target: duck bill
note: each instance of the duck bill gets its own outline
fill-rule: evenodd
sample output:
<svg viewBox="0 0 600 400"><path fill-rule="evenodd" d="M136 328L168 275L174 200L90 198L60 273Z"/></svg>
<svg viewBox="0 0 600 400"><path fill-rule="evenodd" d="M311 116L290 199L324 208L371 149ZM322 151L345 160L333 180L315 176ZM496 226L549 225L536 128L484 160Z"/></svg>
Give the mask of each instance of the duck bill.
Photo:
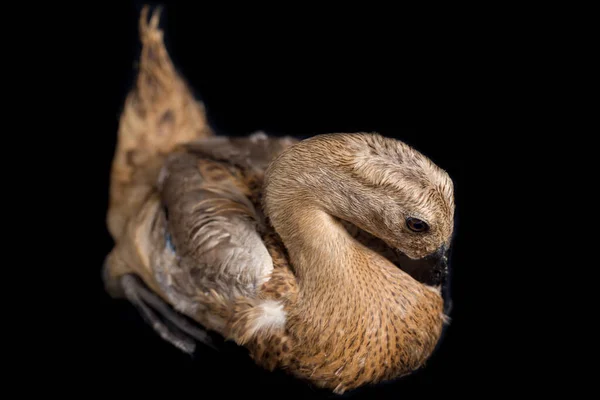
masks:
<svg viewBox="0 0 600 400"><path fill-rule="evenodd" d="M427 283L433 286L443 285L448 275L448 250L445 245L443 245L432 254L424 258L425 263L429 272L429 278Z"/></svg>
<svg viewBox="0 0 600 400"><path fill-rule="evenodd" d="M445 245L443 245L433 253L421 259L411 259L399 251L397 249L397 254L400 268L422 283L432 286L439 286L444 284L449 273L448 260L449 255L448 250Z"/></svg>

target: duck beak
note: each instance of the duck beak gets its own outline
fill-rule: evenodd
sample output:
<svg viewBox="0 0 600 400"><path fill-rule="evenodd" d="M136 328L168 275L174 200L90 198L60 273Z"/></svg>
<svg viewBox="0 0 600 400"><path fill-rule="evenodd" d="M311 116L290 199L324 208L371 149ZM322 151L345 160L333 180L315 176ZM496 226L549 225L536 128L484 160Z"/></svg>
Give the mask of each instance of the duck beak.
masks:
<svg viewBox="0 0 600 400"><path fill-rule="evenodd" d="M411 259L398 250L396 250L397 259L399 268L406 272L420 282L432 286L444 286L449 274L449 252L447 246L443 245L433 253L420 259Z"/></svg>
<svg viewBox="0 0 600 400"><path fill-rule="evenodd" d="M430 285L435 286L442 285L445 281L448 274L448 250L445 245L440 246L435 252L424 258L424 260L428 265L428 271L430 272L430 276L428 280Z"/></svg>

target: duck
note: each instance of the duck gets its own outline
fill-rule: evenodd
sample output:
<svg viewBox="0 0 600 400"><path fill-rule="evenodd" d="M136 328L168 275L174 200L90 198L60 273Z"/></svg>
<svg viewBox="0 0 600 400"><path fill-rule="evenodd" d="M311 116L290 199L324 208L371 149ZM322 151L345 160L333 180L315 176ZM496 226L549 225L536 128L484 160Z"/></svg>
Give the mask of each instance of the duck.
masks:
<svg viewBox="0 0 600 400"><path fill-rule="evenodd" d="M110 193L106 223L114 244L103 265L102 276L107 293L115 299L124 299L133 304L158 335L186 353L193 353L198 343L214 348L213 334L244 347L257 365L270 371L280 369L312 385L340 394L366 385L397 379L422 368L431 356L449 319L441 292L454 230L454 191L452 178L428 157L402 141L371 132L320 134L300 140L290 136L270 136L261 131L242 137L218 136L209 124L205 108L176 69L164 45L163 32L159 27L160 8L150 14L147 5L140 14L139 33L142 46L137 78L124 103L110 175Z"/></svg>

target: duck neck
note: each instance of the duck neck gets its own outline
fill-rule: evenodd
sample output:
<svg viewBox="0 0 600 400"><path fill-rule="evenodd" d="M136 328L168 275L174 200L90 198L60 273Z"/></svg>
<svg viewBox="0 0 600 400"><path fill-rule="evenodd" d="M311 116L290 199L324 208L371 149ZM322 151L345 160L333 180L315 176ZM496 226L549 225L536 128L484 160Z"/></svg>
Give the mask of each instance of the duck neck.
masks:
<svg viewBox="0 0 600 400"><path fill-rule="evenodd" d="M290 211L280 217L274 226L287 248L291 263L300 283L304 286L323 285L330 288L332 282L339 284L352 279L352 269L348 267L348 263L355 251L355 242L338 220L313 204L298 204L293 207L294 211Z"/></svg>
<svg viewBox="0 0 600 400"><path fill-rule="evenodd" d="M290 261L301 286L306 287L325 286L329 291L351 281L355 281L368 265L363 248L348 232L340 221L345 219L360 226L365 224L356 224L358 218L368 219L367 212L384 208L376 197L370 196L368 191L362 190L359 183L339 168L340 164L346 162L339 150L333 158L331 149L321 145L319 140L309 139L294 146L277 158L269 167L265 175L264 198L264 209L273 227L284 243L288 251Z"/></svg>

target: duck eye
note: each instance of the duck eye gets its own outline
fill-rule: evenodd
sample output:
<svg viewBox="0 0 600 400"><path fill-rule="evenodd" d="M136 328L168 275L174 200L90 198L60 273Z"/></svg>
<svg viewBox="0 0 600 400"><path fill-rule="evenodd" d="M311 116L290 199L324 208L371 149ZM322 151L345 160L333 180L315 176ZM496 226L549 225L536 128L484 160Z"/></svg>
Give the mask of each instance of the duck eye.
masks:
<svg viewBox="0 0 600 400"><path fill-rule="evenodd" d="M428 230L429 226L423 221L419 219L408 217L406 221L408 227L411 231L416 232L424 232Z"/></svg>

